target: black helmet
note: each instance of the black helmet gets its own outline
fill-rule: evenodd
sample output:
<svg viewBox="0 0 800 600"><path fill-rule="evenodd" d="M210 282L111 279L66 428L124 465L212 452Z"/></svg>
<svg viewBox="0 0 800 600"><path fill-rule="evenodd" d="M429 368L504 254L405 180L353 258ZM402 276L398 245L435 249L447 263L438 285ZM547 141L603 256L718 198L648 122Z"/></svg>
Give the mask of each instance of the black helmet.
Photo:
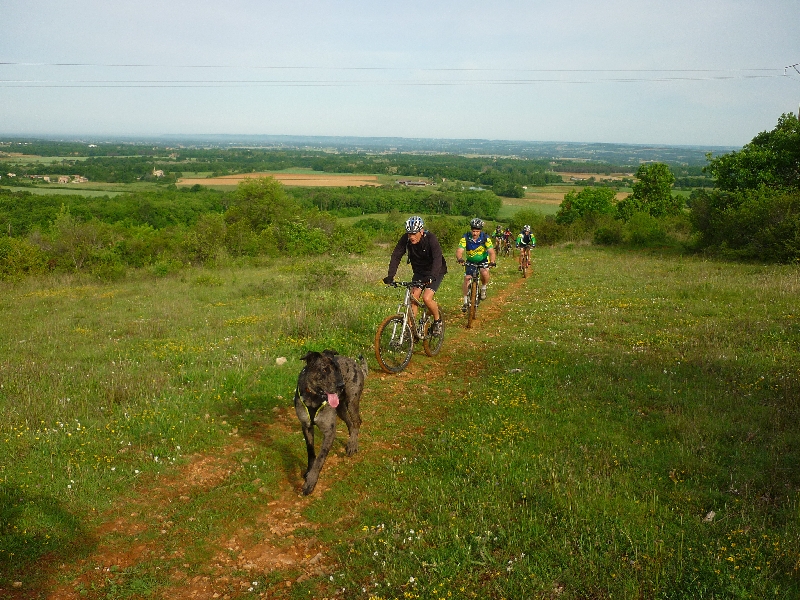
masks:
<svg viewBox="0 0 800 600"><path fill-rule="evenodd" d="M470 228L473 229L482 230L484 227L484 221L479 218L475 218L470 221Z"/></svg>

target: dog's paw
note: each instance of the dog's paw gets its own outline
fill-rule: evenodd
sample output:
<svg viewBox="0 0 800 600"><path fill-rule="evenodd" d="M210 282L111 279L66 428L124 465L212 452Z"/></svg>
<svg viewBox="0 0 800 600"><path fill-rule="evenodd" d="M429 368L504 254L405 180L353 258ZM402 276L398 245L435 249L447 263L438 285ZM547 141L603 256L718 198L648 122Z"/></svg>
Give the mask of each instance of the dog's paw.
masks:
<svg viewBox="0 0 800 600"><path fill-rule="evenodd" d="M347 456L351 456L356 453L358 452L358 444L356 443L348 443L346 446L346 454Z"/></svg>
<svg viewBox="0 0 800 600"><path fill-rule="evenodd" d="M313 484L305 483L302 488L302 492L304 496L310 495L314 490L315 486L315 484Z"/></svg>

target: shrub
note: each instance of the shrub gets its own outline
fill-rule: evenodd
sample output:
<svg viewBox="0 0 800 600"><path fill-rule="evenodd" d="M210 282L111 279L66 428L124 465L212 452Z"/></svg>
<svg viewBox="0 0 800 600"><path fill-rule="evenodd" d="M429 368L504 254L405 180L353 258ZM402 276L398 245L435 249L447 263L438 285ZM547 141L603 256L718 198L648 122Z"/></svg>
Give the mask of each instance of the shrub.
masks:
<svg viewBox="0 0 800 600"><path fill-rule="evenodd" d="M8 237L0 237L0 279L18 279L27 275L39 274L45 271L47 262L45 253L36 245L26 240Z"/></svg>
<svg viewBox="0 0 800 600"><path fill-rule="evenodd" d="M644 212L637 212L632 214L623 228L625 242L638 246L646 246L662 244L666 242L667 237L660 221L648 213Z"/></svg>
<svg viewBox="0 0 800 600"><path fill-rule="evenodd" d="M321 254L328 251L330 247L330 239L322 229L309 227L304 221L285 221L276 228L278 249L292 256L299 256L311 254Z"/></svg>
<svg viewBox="0 0 800 600"><path fill-rule="evenodd" d="M783 192L763 187L756 190L744 190L737 192L716 191L700 194L694 200L691 215L692 222L699 233L698 248L721 252L735 258L756 259L773 262L791 262L800 260L800 192Z"/></svg>
<svg viewBox="0 0 800 600"><path fill-rule="evenodd" d="M587 187L578 192L572 190L566 194L555 217L556 222L560 224L570 224L580 218L585 218L591 215L607 215L615 213L614 203L616 194L614 189L599 187Z"/></svg>
<svg viewBox="0 0 800 600"><path fill-rule="evenodd" d="M370 237L365 230L356 228L351 226L337 224L331 237L330 246L331 253L343 252L348 253L362 254L366 252L370 245Z"/></svg>
<svg viewBox="0 0 800 600"><path fill-rule="evenodd" d="M424 220L426 229L432 232L438 239L444 253L446 254L448 249L454 248L457 244L459 239L469 228L469 223L463 219L453 219L445 217L426 216Z"/></svg>
<svg viewBox="0 0 800 600"><path fill-rule="evenodd" d="M593 243L600 245L613 245L620 244L623 239L623 231L622 222L614 220L606 224L600 225L595 229Z"/></svg>

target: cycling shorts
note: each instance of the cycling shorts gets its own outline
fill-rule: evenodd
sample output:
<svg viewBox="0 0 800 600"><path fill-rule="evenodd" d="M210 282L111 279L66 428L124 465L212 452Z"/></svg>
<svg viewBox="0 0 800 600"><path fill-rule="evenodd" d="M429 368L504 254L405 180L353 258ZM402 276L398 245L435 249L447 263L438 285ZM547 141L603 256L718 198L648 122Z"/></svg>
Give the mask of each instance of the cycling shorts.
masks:
<svg viewBox="0 0 800 600"><path fill-rule="evenodd" d="M441 274L430 283L426 285L426 289L431 289L435 292L438 291L440 285L441 285L444 275L445 274ZM430 274L423 274L413 273L412 280L415 281L425 281L430 278Z"/></svg>

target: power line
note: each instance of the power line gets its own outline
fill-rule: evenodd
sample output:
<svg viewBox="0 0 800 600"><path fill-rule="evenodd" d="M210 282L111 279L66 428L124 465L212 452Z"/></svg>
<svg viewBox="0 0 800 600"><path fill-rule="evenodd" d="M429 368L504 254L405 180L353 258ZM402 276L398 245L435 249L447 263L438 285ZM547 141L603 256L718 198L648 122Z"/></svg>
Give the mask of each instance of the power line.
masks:
<svg viewBox="0 0 800 600"><path fill-rule="evenodd" d="M242 69L265 70L312 70L335 71L409 71L432 72L536 72L559 73L638 73L642 72L665 73L709 73L713 72L728 73L771 71L780 71L775 68L766 68L712 69L708 68L696 69L655 69L649 68L627 69L594 69L580 68L574 69L556 68L514 68L442 67L403 67L369 66L261 65L185 64L125 63L84 63L80 62L68 63L26 62L0 61L1 66L81 67L118 68L200 69Z"/></svg>
<svg viewBox="0 0 800 600"><path fill-rule="evenodd" d="M489 86L520 86L546 84L588 85L609 83L613 84L638 83L697 82L763 79L783 77L779 75L748 75L742 76L722 75L718 76L696 77L686 76L641 78L627 77L584 79L533 78L519 79L469 79L447 80L396 80L392 81L370 80L67 80L63 81L47 80L0 80L0 87L5 88L235 88L258 87L360 87L371 86L382 87Z"/></svg>

